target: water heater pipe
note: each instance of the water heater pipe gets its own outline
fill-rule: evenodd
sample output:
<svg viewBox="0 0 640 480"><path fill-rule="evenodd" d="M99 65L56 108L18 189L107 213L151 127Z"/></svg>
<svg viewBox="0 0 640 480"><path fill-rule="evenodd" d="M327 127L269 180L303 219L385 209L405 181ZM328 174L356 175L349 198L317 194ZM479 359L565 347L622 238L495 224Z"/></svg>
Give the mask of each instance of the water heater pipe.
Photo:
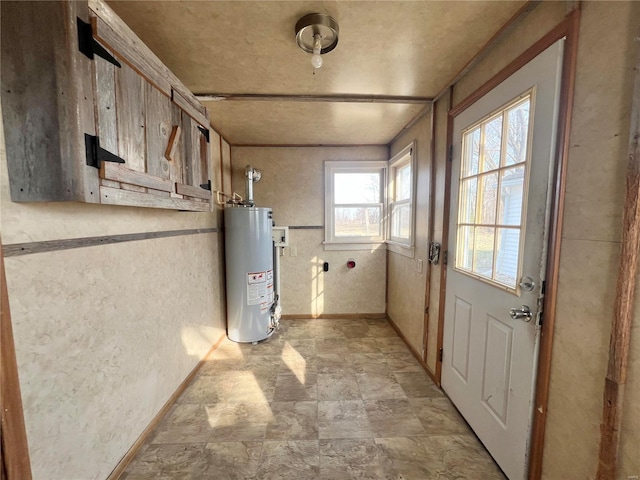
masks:
<svg viewBox="0 0 640 480"><path fill-rule="evenodd" d="M245 169L246 183L246 199L244 204L250 206L254 206L255 204L253 197L253 183L259 181L261 178L261 171L253 168L248 164Z"/></svg>

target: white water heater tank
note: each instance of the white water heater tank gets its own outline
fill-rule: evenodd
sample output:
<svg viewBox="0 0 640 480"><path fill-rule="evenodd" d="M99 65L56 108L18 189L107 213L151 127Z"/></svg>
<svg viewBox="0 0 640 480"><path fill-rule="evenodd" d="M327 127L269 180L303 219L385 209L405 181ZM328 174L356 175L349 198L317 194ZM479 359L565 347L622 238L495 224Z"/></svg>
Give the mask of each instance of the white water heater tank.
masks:
<svg viewBox="0 0 640 480"><path fill-rule="evenodd" d="M236 342L257 342L265 339L273 333L272 308L275 299L274 280L272 225L272 212L270 208L247 206L225 207L224 214L227 310L227 334L229 339Z"/></svg>

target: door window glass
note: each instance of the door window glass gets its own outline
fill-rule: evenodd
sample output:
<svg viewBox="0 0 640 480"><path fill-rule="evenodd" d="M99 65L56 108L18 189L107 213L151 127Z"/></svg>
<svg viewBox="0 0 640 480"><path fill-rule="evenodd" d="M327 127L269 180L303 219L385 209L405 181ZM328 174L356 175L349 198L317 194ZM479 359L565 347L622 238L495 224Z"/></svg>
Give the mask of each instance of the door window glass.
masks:
<svg viewBox="0 0 640 480"><path fill-rule="evenodd" d="M531 120L530 116L531 96L529 92L463 132L462 157L458 210L457 245L455 268L460 271L515 291L521 263L523 216L523 203L526 196Z"/></svg>

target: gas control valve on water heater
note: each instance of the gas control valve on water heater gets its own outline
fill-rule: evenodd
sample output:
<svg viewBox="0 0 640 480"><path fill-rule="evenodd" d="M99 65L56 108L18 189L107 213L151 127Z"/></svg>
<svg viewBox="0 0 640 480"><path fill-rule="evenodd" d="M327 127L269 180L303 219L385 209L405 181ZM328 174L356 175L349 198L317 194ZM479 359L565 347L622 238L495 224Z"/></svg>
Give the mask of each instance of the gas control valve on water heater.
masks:
<svg viewBox="0 0 640 480"><path fill-rule="evenodd" d="M238 342L257 342L270 336L277 328L280 315L279 297L277 277L279 273L274 267L274 257L278 252L274 245L272 235L273 222L271 208L255 207L253 200L253 183L259 180L261 176L259 171L248 166L245 172L247 179L247 196L243 202L229 204L224 211L227 305L227 335L230 340Z"/></svg>

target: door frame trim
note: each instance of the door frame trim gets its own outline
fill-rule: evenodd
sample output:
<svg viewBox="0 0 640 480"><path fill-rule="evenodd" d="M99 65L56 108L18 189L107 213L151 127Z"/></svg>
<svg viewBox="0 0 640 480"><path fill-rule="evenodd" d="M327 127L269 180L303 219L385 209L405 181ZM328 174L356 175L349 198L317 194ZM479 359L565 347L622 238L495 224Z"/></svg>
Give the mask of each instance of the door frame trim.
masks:
<svg viewBox="0 0 640 480"><path fill-rule="evenodd" d="M489 80L453 107L453 85L449 91L449 109L447 123L447 149L449 153L453 143L453 122L456 117L549 47L562 38L566 39L563 58L554 171L552 179L552 199L548 241L545 294L543 307L544 319L540 340L540 346L535 387L535 401L529 452L529 480L539 480L542 475L542 466L548 399L558 282L559 265L570 131L576 70L580 14L579 6L566 15L565 19ZM452 167L450 159L446 158L443 229L443 246L449 246L449 223ZM439 351L443 346L444 326L444 301L446 294L447 268L443 265L441 272L440 310L439 308L437 347ZM436 365L436 383L441 384L442 368L442 361L438 358Z"/></svg>

